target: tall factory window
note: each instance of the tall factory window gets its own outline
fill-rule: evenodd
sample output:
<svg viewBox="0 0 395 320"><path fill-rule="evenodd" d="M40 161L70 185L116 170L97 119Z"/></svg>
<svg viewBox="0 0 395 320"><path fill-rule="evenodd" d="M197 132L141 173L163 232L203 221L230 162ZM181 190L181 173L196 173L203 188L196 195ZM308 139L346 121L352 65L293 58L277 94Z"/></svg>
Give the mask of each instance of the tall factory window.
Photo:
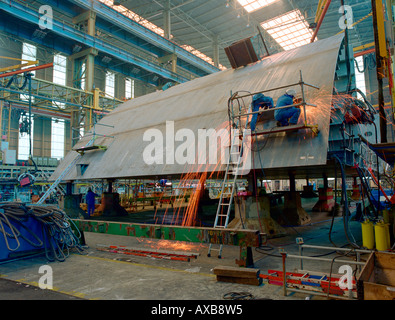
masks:
<svg viewBox="0 0 395 320"><path fill-rule="evenodd" d="M125 98L128 99L132 99L134 98L134 94L135 84L134 80L130 79L131 78L126 78L125 81Z"/></svg>
<svg viewBox="0 0 395 320"><path fill-rule="evenodd" d="M85 90L86 85L85 74L86 69L86 65L84 62L81 67L81 74L80 85L80 89Z"/></svg>
<svg viewBox="0 0 395 320"><path fill-rule="evenodd" d="M238 1L242 7L243 5L244 9L248 12L251 12L259 9L268 5L269 5L274 2L279 1L277 0L238 0Z"/></svg>
<svg viewBox="0 0 395 320"><path fill-rule="evenodd" d="M83 121L80 125L79 132L81 138L84 136L85 132L84 124Z"/></svg>
<svg viewBox="0 0 395 320"><path fill-rule="evenodd" d="M37 47L28 43L23 43L22 48L22 55L21 59L26 60L35 61L37 60L36 55L37 57ZM32 71L33 76L36 74L35 71ZM27 66L29 67L25 67L25 68L29 68L33 66Z"/></svg>
<svg viewBox="0 0 395 320"><path fill-rule="evenodd" d="M64 156L64 151L65 131L65 127L64 122L57 119L52 119L51 128L51 156L52 158L56 158L59 160L63 158Z"/></svg>
<svg viewBox="0 0 395 320"><path fill-rule="evenodd" d="M355 68L356 86L359 89L366 95L366 86L364 68L364 61L363 56L360 56L355 58L355 63L356 61L357 67ZM361 98L360 94L358 92L358 98Z"/></svg>
<svg viewBox="0 0 395 320"><path fill-rule="evenodd" d="M26 60L32 61L36 61L37 49L37 47L28 43L23 43L22 48L22 54L21 59ZM29 100L29 96L25 94L21 94L20 97L20 99L24 101L28 101ZM33 66L28 66L21 69L27 68L31 68ZM33 76L35 76L36 72L34 71L32 71ZM34 97L32 97L32 102L34 102Z"/></svg>
<svg viewBox="0 0 395 320"><path fill-rule="evenodd" d="M260 24L285 50L289 50L309 43L313 33L305 19L299 10L296 9L287 13L267 21Z"/></svg>
<svg viewBox="0 0 395 320"><path fill-rule="evenodd" d="M109 97L114 97L115 95L115 74L111 72L107 72L106 74L106 78L105 91L106 95L111 96Z"/></svg>
<svg viewBox="0 0 395 320"><path fill-rule="evenodd" d="M21 160L28 160L30 153L30 138L29 134L25 133L19 133L18 150L18 159ZM34 123L34 119L32 115L31 120L32 120L31 129L31 133L33 134ZM32 145L32 152L33 150L33 138L31 139Z"/></svg>
<svg viewBox="0 0 395 320"><path fill-rule="evenodd" d="M53 82L57 84L65 86L66 84L67 61L67 57L60 54L58 54L54 56L53 77ZM56 105L61 108L62 108L66 107L64 103L57 102Z"/></svg>
<svg viewBox="0 0 395 320"><path fill-rule="evenodd" d="M67 57L60 54L58 54L54 56L53 77L53 82L57 84L65 86L66 84L66 75L67 61Z"/></svg>

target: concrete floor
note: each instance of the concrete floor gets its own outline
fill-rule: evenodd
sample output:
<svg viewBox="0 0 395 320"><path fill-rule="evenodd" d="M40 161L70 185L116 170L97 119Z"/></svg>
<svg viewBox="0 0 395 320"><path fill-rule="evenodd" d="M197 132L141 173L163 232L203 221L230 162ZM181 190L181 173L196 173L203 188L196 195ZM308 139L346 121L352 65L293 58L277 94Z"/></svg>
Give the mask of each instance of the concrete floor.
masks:
<svg viewBox="0 0 395 320"><path fill-rule="evenodd" d="M72 299L109 300L212 300L219 301L224 300L225 295L232 292L243 292L252 295L253 299L274 300L325 300L326 298L308 294L290 293L284 297L282 287L264 283L258 286L219 282L211 270L217 266L236 266L235 259L239 257L239 247L225 246L222 259L215 257L207 257L207 245L196 243L177 243L161 240L141 239L130 237L91 233L84 233L87 246L84 254L71 253L65 262L50 262L43 256L0 264L0 300L15 300L19 299L30 300L68 300ZM303 237L305 243L323 246L331 246L328 235L331 222L330 217L325 213L310 213L312 220L311 225L286 228L287 236L269 240L264 248L253 249L254 265L263 274L267 274L268 269L282 270L282 261L279 257L279 248L284 248L289 254L298 254L298 247L295 242L296 237ZM97 250L97 245L122 245L130 247L150 247L161 248L164 244L167 250L182 250L187 252L200 253L198 257L187 262L111 253ZM44 265L51 266L53 277L53 290L38 289L38 284L43 274L39 274L39 268ZM340 247L347 244L342 218L336 217L331 239ZM331 267L329 262L306 261L303 266L304 270L323 272L329 274ZM350 229L358 244L361 244L360 222L351 222ZM287 263L287 271L293 271L300 268L299 260L288 258ZM304 255L316 255L326 253L329 251L306 250ZM303 200L306 207L311 208L312 200ZM339 266L335 263L333 273L337 273ZM332 258L337 255L333 253L324 258Z"/></svg>

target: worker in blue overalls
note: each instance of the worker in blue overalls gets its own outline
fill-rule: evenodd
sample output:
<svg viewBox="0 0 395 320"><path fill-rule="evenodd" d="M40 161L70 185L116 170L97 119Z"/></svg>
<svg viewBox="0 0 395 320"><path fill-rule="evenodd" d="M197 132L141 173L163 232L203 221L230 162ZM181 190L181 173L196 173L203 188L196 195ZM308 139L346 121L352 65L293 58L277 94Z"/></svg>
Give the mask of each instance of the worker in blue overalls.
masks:
<svg viewBox="0 0 395 320"><path fill-rule="evenodd" d="M290 107L288 108L284 108L275 110L274 116L278 126L296 125L298 121L301 111L299 107ZM294 104L294 99L296 95L296 91L292 89L288 89L285 94L279 97L277 101L276 108L282 107Z"/></svg>
<svg viewBox="0 0 395 320"><path fill-rule="evenodd" d="M260 108L267 109L273 108L274 107L274 103L272 98L261 93L260 93L253 95L252 104L252 112L260 111L259 110ZM251 131L255 131L257 120L259 115L260 114L256 113L252 116L250 127Z"/></svg>
<svg viewBox="0 0 395 320"><path fill-rule="evenodd" d="M93 192L91 188L89 188L87 193L86 195L87 213L88 218L91 218L89 217L93 216L95 209L95 197L98 196L97 194Z"/></svg>

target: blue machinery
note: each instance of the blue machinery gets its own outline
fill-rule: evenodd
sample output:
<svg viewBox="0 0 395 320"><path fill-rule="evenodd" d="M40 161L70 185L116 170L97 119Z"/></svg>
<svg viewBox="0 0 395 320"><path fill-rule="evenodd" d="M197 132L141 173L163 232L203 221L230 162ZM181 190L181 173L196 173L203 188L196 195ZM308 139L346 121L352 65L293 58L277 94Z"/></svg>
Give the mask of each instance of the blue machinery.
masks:
<svg viewBox="0 0 395 320"><path fill-rule="evenodd" d="M48 207L30 206L20 203L0 203L0 261L5 261L7 262L24 257L29 254L43 254L44 251L49 261L64 261L72 248L82 252L83 248L80 243L80 239L81 235L76 234L77 229L74 226L73 222L66 216L64 212L54 207Z"/></svg>

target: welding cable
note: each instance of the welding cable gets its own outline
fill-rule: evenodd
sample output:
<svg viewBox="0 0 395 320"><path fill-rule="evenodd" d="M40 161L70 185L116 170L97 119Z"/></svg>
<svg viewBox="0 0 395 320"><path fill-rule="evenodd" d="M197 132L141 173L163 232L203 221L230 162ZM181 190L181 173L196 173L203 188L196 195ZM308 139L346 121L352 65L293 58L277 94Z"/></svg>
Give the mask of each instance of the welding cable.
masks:
<svg viewBox="0 0 395 320"><path fill-rule="evenodd" d="M3 88L9 88L13 82L15 78L15 76L12 76L11 79L9 79L7 83L4 85L0 82L0 87Z"/></svg>
<svg viewBox="0 0 395 320"><path fill-rule="evenodd" d="M351 245L356 248L360 248L355 242L355 240L352 234L349 229L348 219L349 217L349 212L347 195L346 182L345 174L342 162L341 161L336 155L332 155L338 162L341 170L342 184L342 193L344 197L344 203L343 220L343 224L346 238L350 244ZM351 236L354 240L352 242L349 237L348 232L350 232Z"/></svg>
<svg viewBox="0 0 395 320"><path fill-rule="evenodd" d="M20 243L19 238L21 238L31 245L35 247L39 247L43 244L39 237L35 234L21 222L24 220L20 213L25 211L22 210L18 211L11 211L12 213L9 212L8 214L4 213L4 205L0 205L2 209L0 211L2 215L0 219L2 229L0 230L3 234L5 238L5 243L7 244L7 248L11 251L15 251L20 248ZM28 238L23 235L14 225L15 224L19 225L21 229L23 229L30 234L32 238L36 240L36 242L34 242ZM13 249L9 246L7 237L8 238L16 239L17 247ZM6 223L7 227L11 230L12 234L6 232L4 228L4 223Z"/></svg>
<svg viewBox="0 0 395 320"><path fill-rule="evenodd" d="M5 88L10 88L13 83L15 82L16 85L14 85L15 88L19 90L24 90L27 84L27 78L25 74L24 79L23 85L19 86L19 82L17 80L17 76L15 75L13 75L4 86L0 81L0 87Z"/></svg>
<svg viewBox="0 0 395 320"><path fill-rule="evenodd" d="M330 285L332 277L333 265L336 259L341 257L348 256L352 253L355 253L355 248L351 249L350 250L350 251L334 257L331 262L330 271L330 273L328 281L328 286L327 299L329 299L330 289Z"/></svg>
<svg viewBox="0 0 395 320"><path fill-rule="evenodd" d="M254 299L254 297L251 293L247 292L230 292L223 295L223 299L230 300L250 300Z"/></svg>
<svg viewBox="0 0 395 320"><path fill-rule="evenodd" d="M332 259L330 268L330 272L328 282L328 288L327 295L327 299L329 299L330 290L330 286L332 278L333 265L336 259L344 256L341 255L340 256L336 256Z"/></svg>
<svg viewBox="0 0 395 320"><path fill-rule="evenodd" d="M330 229L328 233L328 237L330 242L336 247L338 246L332 241L332 237L331 236L334 224L335 215L336 211L337 203L337 168L336 163L334 167L335 173L335 204L333 209L332 210L332 216Z"/></svg>
<svg viewBox="0 0 395 320"><path fill-rule="evenodd" d="M261 169L264 179L267 180L267 179L266 175L263 169L263 166L261 157L261 153L259 152L258 151L258 155ZM269 186L268 184L270 193L272 193L272 191L270 185Z"/></svg>
<svg viewBox="0 0 395 320"><path fill-rule="evenodd" d="M37 242L35 242L27 237L23 234L17 229L15 227L12 223L10 225L8 222L7 226L14 231L17 236L16 239L13 235L7 235L11 238L14 238L19 243L18 238L21 238L32 246L36 247L40 247L44 244L43 243L39 237L22 223L24 219L16 220L15 220L13 216L8 217L10 221L13 221L19 225L21 229L23 229Z"/></svg>
<svg viewBox="0 0 395 320"><path fill-rule="evenodd" d="M360 178L362 186L365 191L368 198L369 202L371 205L371 206L375 212L375 216L377 217L379 208L380 208L378 203L377 205L376 202L378 200L375 200L370 187L367 181L366 182L366 178L365 174L360 167L358 167L356 168Z"/></svg>
<svg viewBox="0 0 395 320"><path fill-rule="evenodd" d="M255 157L253 152L252 154L253 169L253 173L255 188L254 187L255 191L256 205L257 211L259 224L261 229L261 232L265 231L264 230L262 226L261 220L260 218L259 205L258 201L259 203L257 188L258 188L257 183L256 173L255 168ZM252 146L253 142L251 142L251 148L252 150Z"/></svg>
<svg viewBox="0 0 395 320"><path fill-rule="evenodd" d="M24 75L24 81L22 85L20 86L19 87L19 82L15 81L18 85L16 87L17 89L22 91L23 90L25 89L28 82L28 77L25 73ZM15 77L14 75L16 81L17 77L15 74Z"/></svg>
<svg viewBox="0 0 395 320"><path fill-rule="evenodd" d="M376 68L376 61L373 53L371 53L369 54L364 56L363 61L363 69L361 70L358 64L356 59L354 57L353 59L355 66L359 73L364 73L367 69L372 70Z"/></svg>
<svg viewBox="0 0 395 320"><path fill-rule="evenodd" d="M77 237L72 230L70 221L66 214L61 210L53 206L49 207L32 206L28 206L18 203L0 203L1 214L0 218L0 232L2 232L4 237L14 238L17 242L19 249L20 245L19 238L23 239L33 246L42 248L43 246L47 257L50 261L58 260L63 262L68 257L71 249L75 249L80 253L84 253L84 248L79 244L80 232ZM39 235L36 235L23 224L28 218L32 218L41 224L41 228L43 240L39 239ZM18 225L26 230L38 242L35 243L24 236L11 222ZM10 251L15 251L16 249L9 247L7 238L4 239ZM11 232L6 232L4 225L5 221Z"/></svg>
<svg viewBox="0 0 395 320"><path fill-rule="evenodd" d="M8 250L11 251L15 251L20 247L20 243L18 239L17 233L16 231L9 221L8 218L3 211L2 209L0 212L1 217L0 220L1 229L0 232L3 233L4 239L5 242ZM17 243L17 244L16 248L11 248L8 241L8 238L12 238L11 237L15 239ZM3 222L3 219L7 224L12 233L12 235L6 232Z"/></svg>
<svg viewBox="0 0 395 320"><path fill-rule="evenodd" d="M255 250L257 252L265 255L268 256L279 258L283 258L282 257L281 255L277 255L266 252L266 251L270 251L274 250L274 248L267 246L262 246L264 247L260 246L262 247L256 247ZM264 258L262 258L258 260L256 261L258 261L262 259ZM267 248L269 249L264 249Z"/></svg>

